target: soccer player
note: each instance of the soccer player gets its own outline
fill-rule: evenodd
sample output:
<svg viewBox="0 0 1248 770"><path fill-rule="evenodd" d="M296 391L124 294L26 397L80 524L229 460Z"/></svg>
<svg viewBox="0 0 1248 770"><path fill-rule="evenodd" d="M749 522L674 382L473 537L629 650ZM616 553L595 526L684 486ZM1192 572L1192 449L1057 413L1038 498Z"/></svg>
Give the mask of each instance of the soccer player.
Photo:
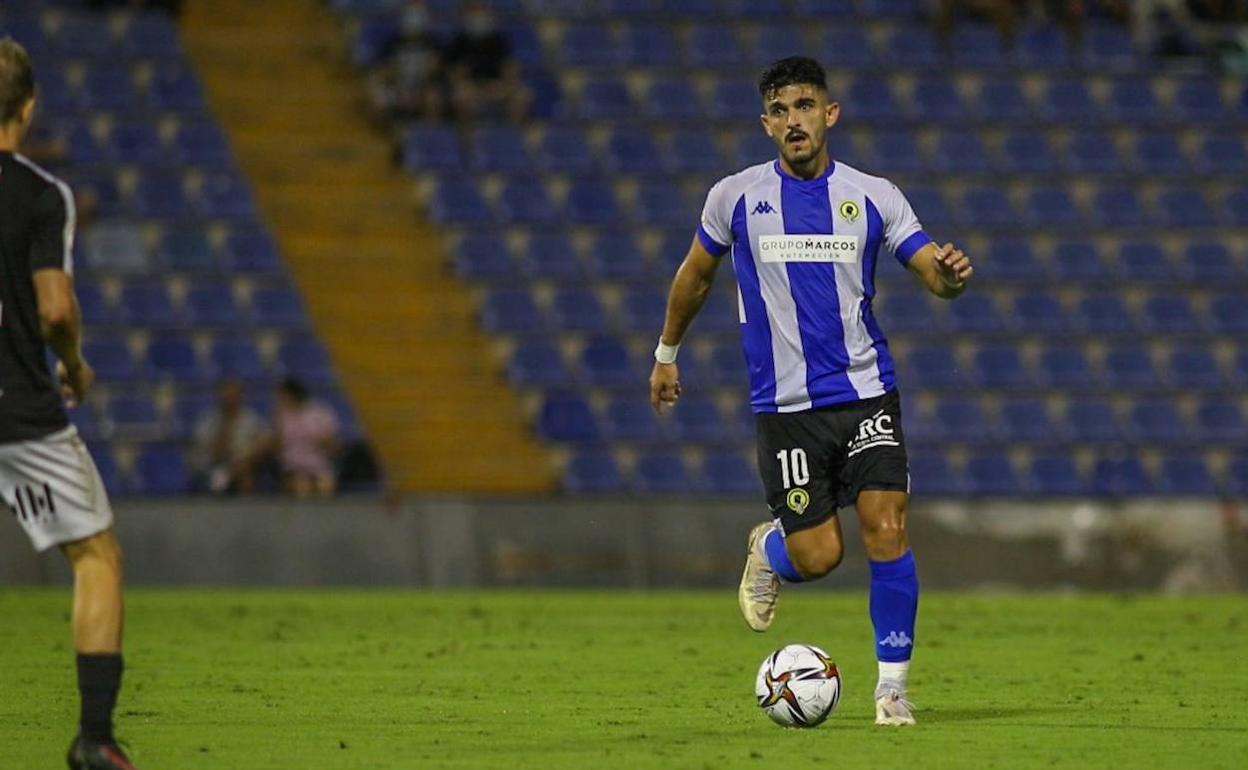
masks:
<svg viewBox="0 0 1248 770"><path fill-rule="evenodd" d="M757 525L749 534L748 554L738 596L747 625L760 633L771 625L780 583L820 579L839 564L844 550L837 509L855 504L871 573L869 611L875 630L879 677L876 693L876 724L914 724L913 707L906 698L906 680L915 634L919 582L905 529L909 478L898 391L888 344L872 312L875 264L880 252L896 257L936 296L953 299L962 293L973 270L966 256L951 245L937 246L924 231L904 196L891 182L829 159L825 133L837 123L840 106L829 98L824 69L813 59L792 56L774 63L761 74L762 128L778 147L779 159L752 166L712 186L693 242L673 281L650 382L652 406L660 413L676 405L681 392L676 357L687 328L707 297L721 257L731 251L738 288L738 308L757 430L757 458L773 521Z"/></svg>
<svg viewBox="0 0 1248 770"><path fill-rule="evenodd" d="M9 37L0 41L0 495L38 551L59 545L74 572L73 631L81 705L79 732L71 744L67 758L70 770L134 770L112 734L112 714L122 678L122 553L112 531L112 510L98 471L61 404L63 397L72 404L83 399L94 381L93 369L82 357L80 313L72 283L75 208L69 186L17 152L31 123L35 104L35 75L26 51ZM44 355L48 346L56 356L59 383L52 380Z"/></svg>

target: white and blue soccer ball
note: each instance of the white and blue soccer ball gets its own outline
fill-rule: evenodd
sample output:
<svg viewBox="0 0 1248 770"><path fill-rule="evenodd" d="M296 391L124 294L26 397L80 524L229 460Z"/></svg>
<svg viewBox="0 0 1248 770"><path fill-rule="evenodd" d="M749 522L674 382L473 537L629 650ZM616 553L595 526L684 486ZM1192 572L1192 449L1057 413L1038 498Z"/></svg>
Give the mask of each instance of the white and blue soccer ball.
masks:
<svg viewBox="0 0 1248 770"><path fill-rule="evenodd" d="M808 644L791 644L775 651L762 661L756 680L755 691L759 705L768 716L778 724L788 727L813 727L818 725L834 712L839 702L841 691L841 678L836 665L822 649Z"/></svg>

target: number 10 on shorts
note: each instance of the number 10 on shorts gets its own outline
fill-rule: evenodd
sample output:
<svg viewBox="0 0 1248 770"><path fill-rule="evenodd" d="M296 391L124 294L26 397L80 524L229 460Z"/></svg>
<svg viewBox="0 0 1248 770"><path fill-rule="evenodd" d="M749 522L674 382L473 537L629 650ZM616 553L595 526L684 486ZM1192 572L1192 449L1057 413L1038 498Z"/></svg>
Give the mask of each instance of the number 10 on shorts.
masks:
<svg viewBox="0 0 1248 770"><path fill-rule="evenodd" d="M793 486L803 486L809 483L809 474L807 456L803 448L796 448L789 450L780 450L776 456L779 461L782 475L783 486L786 490Z"/></svg>

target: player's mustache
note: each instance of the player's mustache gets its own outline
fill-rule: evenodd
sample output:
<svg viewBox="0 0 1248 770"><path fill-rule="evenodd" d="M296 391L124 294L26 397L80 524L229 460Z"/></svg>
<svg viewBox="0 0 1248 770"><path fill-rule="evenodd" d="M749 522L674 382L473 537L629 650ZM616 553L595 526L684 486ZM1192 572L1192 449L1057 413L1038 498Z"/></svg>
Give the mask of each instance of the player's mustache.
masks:
<svg viewBox="0 0 1248 770"><path fill-rule="evenodd" d="M802 132L798 131L791 131L786 136L785 141L787 141L798 138L808 138L807 135Z"/></svg>

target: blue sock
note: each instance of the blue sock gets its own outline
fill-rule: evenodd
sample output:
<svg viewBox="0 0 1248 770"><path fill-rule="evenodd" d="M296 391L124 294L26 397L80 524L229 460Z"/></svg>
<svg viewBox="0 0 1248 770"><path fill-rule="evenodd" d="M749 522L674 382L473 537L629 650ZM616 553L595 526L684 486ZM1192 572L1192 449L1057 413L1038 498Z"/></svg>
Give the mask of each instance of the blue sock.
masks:
<svg viewBox="0 0 1248 770"><path fill-rule="evenodd" d="M764 548L770 566L783 581L795 583L804 581L788 556L783 534L777 526L767 533L764 539Z"/></svg>
<svg viewBox="0 0 1248 770"><path fill-rule="evenodd" d="M904 555L893 561L879 562L869 561L871 576L869 606L876 637L877 660L888 662L909 661L913 648L919 589L914 559L911 551L907 551Z"/></svg>

